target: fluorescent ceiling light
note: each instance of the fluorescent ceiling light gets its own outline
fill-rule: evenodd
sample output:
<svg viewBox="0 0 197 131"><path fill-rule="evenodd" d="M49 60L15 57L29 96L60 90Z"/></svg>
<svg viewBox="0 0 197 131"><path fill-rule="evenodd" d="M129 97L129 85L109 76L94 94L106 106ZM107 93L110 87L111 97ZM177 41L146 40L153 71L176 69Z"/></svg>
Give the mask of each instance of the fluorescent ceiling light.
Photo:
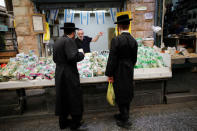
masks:
<svg viewBox="0 0 197 131"><path fill-rule="evenodd" d="M107 13L109 11L104 10L92 11L82 11L78 10L74 10L73 9L74 13L87 12L91 13L102 12Z"/></svg>
<svg viewBox="0 0 197 131"><path fill-rule="evenodd" d="M4 0L0 0L0 6L6 7L5 6L5 1Z"/></svg>

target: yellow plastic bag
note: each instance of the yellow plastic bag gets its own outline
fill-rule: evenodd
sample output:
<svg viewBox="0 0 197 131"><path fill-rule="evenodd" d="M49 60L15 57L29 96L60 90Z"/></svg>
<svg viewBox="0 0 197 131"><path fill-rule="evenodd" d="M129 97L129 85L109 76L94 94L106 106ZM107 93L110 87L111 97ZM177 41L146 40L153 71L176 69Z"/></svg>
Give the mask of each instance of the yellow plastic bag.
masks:
<svg viewBox="0 0 197 131"><path fill-rule="evenodd" d="M107 100L111 106L115 106L115 96L113 86L113 84L109 82L108 87L107 94L106 98L107 96Z"/></svg>
<svg viewBox="0 0 197 131"><path fill-rule="evenodd" d="M45 25L46 31L44 34L44 41L49 41L50 39L50 32L49 25L46 21Z"/></svg>

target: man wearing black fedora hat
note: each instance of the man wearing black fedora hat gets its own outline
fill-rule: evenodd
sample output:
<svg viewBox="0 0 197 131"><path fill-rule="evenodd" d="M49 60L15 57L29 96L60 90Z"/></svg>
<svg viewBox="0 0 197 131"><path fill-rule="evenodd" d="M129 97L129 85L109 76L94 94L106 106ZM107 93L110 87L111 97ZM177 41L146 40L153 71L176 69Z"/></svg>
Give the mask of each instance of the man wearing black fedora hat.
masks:
<svg viewBox="0 0 197 131"><path fill-rule="evenodd" d="M64 27L60 28L65 30L64 31L64 36L57 40L54 45L53 50L53 59L56 64L55 76L56 98L56 103L55 114L60 117L59 118L59 123L60 129L64 129L68 127L69 127L73 130L78 129L81 125L82 116L83 112L83 107L82 92L80 86L80 82L79 75L77 67L77 62L83 60L84 56L84 55L83 51L79 50L78 49L76 44L74 40L75 36L75 32L76 28L74 23L64 23ZM69 120L68 118L69 114L72 118L72 120Z"/></svg>
<svg viewBox="0 0 197 131"><path fill-rule="evenodd" d="M118 106L120 114L115 114L114 116L117 121L117 125L121 127L128 128L132 125L129 121L129 116L130 104L132 100L134 92L133 91L134 84L133 83L133 79L134 67L136 63L137 59L137 50L138 46L136 41L131 35L128 30L129 29L129 25L131 20L128 15L122 15L118 17L117 18L117 22L114 23L119 25L118 26L118 30L120 34L120 35L112 39L111 43L111 47L110 51L107 65L105 75L108 76L108 80L113 83L114 90L115 94L115 100Z"/></svg>

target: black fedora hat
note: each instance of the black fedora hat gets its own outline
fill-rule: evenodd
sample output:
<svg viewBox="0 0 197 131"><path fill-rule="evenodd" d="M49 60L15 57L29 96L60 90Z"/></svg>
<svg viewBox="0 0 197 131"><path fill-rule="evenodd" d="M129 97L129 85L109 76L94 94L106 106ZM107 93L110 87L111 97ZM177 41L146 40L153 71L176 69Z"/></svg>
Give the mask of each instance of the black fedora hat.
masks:
<svg viewBox="0 0 197 131"><path fill-rule="evenodd" d="M66 23L64 23L64 27L59 28L62 29L75 29L76 30L80 28L76 28L74 23L68 22Z"/></svg>
<svg viewBox="0 0 197 131"><path fill-rule="evenodd" d="M129 24L132 19L129 19L129 17L126 13L126 15L122 15L117 17L117 22L113 23L116 24Z"/></svg>

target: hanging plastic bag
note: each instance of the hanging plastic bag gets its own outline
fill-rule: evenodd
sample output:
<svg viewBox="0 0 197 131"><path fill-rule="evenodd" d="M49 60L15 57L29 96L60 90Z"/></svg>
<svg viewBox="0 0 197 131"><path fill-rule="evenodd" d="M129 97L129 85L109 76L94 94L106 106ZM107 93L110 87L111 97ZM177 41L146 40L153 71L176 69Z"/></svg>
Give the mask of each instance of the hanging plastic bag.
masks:
<svg viewBox="0 0 197 131"><path fill-rule="evenodd" d="M45 25L46 29L46 32L44 33L43 40L45 41L49 41L50 39L50 30L49 25L46 21Z"/></svg>
<svg viewBox="0 0 197 131"><path fill-rule="evenodd" d="M115 96L113 86L113 84L109 82L108 87L107 94L106 98L107 96L107 100L111 106L115 106Z"/></svg>

